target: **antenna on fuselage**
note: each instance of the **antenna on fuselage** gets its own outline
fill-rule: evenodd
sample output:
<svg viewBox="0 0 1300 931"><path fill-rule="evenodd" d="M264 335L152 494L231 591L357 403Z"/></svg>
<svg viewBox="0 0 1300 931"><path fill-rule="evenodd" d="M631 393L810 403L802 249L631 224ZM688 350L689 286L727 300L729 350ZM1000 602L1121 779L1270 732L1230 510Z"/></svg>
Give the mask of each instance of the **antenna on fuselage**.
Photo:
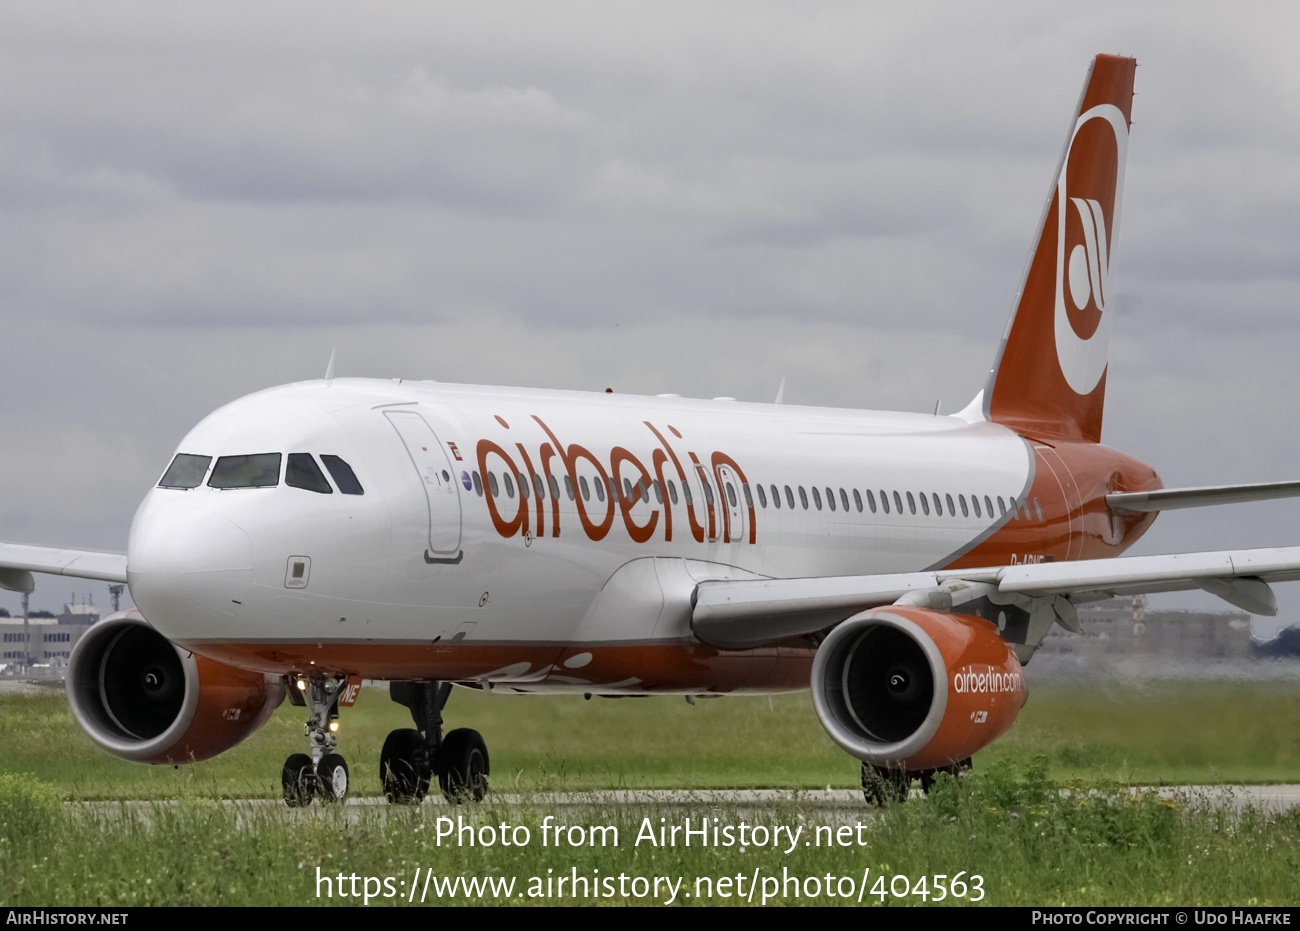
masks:
<svg viewBox="0 0 1300 931"><path fill-rule="evenodd" d="M324 377L327 382L332 381L335 376L335 370L336 348L331 350Z"/></svg>
<svg viewBox="0 0 1300 931"><path fill-rule="evenodd" d="M776 397L773 403L778 405L783 404L785 384L786 382L785 376L781 379Z"/></svg>

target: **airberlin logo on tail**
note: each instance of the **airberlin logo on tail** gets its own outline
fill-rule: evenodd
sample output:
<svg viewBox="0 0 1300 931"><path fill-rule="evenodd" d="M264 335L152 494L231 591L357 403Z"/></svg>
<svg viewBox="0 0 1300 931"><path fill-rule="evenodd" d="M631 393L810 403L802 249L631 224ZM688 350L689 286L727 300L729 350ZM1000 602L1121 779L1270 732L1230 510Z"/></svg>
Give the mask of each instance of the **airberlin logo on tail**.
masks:
<svg viewBox="0 0 1300 931"><path fill-rule="evenodd" d="M1089 395L1100 381L1107 364L1109 317L1105 312L1109 294L1111 259L1120 214L1128 137L1127 123L1121 109L1111 104L1101 104L1080 115L1058 178L1056 203L1057 241L1054 331L1058 358L1066 382L1078 395ZM1072 315L1097 320L1091 332L1082 336L1071 319ZM1104 202L1111 199L1111 218L1108 230Z"/></svg>

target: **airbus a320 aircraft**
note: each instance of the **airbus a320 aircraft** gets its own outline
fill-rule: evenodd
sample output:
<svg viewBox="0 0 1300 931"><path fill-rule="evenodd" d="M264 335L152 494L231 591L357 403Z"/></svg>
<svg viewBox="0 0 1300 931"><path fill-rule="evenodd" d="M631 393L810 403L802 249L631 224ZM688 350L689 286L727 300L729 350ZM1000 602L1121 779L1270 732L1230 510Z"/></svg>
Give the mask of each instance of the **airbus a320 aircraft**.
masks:
<svg viewBox="0 0 1300 931"><path fill-rule="evenodd" d="M1077 631L1076 604L1113 595L1203 588L1255 614L1276 612L1270 582L1300 578L1300 547L1116 559L1148 528L1159 510L1300 494L1300 483L1166 490L1151 467L1100 444L1115 258L1136 62L1101 54L1090 68L1004 339L984 388L960 414L936 416L683 399L336 378L276 387L227 404L194 427L134 517L126 556L0 544L0 585L31 591L33 571L128 583L136 606L93 627L76 646L67 675L68 696L77 719L103 748L126 758L155 764L201 760L226 750L260 727L285 696L306 708L309 752L288 756L281 780L290 806L347 795L347 764L336 751L334 727L364 678L389 681L391 697L410 709L414 727L389 734L380 757L383 788L390 802L419 802L434 776L450 799L484 797L489 752L477 731L442 729L450 687L607 695L702 694L810 689L828 734L861 764L868 799L905 796L911 779L954 770L1010 727L1026 697L1022 671L1053 624Z"/></svg>

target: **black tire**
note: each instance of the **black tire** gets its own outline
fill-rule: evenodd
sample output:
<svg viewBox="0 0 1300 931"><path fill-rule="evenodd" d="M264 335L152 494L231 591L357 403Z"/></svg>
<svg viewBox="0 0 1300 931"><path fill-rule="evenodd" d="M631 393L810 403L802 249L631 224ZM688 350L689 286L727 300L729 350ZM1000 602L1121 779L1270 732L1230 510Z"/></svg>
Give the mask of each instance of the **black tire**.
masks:
<svg viewBox="0 0 1300 931"><path fill-rule="evenodd" d="M390 804L419 804L427 793L432 773L429 748L418 731L411 729L401 729L390 732L381 751L380 770L381 784L386 798Z"/></svg>
<svg viewBox="0 0 1300 931"><path fill-rule="evenodd" d="M438 756L438 774L440 787L447 800L453 804L459 804L466 801L482 802L487 793L490 770L488 752L484 740L477 731L470 729L458 729L452 731L444 737Z"/></svg>
<svg viewBox="0 0 1300 931"><path fill-rule="evenodd" d="M318 792L323 802L341 802L347 797L349 786L349 776L347 764L340 754L330 753L322 758L316 769Z"/></svg>
<svg viewBox="0 0 1300 931"><path fill-rule="evenodd" d="M872 806L881 807L906 801L908 797L912 775L903 770L877 767L863 761L861 772L861 783L865 799Z"/></svg>
<svg viewBox="0 0 1300 931"><path fill-rule="evenodd" d="M289 755L282 770L282 788L284 800L290 808L310 806L317 790L317 778L315 769L309 756L300 753Z"/></svg>

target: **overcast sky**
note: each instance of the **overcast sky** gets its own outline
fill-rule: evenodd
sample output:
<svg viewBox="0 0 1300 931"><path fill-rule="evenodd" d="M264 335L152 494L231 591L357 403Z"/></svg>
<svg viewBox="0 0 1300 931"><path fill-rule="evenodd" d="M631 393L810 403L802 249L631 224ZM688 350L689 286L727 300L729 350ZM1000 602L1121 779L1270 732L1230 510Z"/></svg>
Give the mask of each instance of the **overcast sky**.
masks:
<svg viewBox="0 0 1300 931"><path fill-rule="evenodd" d="M995 352L1088 62L1102 50L1138 58L1104 440L1155 465L1168 486L1300 478L1296 412L1300 391L1300 65L1293 53L1300 13L1286 4L799 3L114 3L6 2L0 10L0 540L123 550L133 510L187 430L213 408L260 387L320 376L334 346L339 374L770 400L784 376L788 403L926 411L958 409L977 391ZM1300 544L1300 502L1166 513L1134 552ZM56 610L74 590L106 603L104 587L44 576L32 604ZM1279 586L1284 621L1300 623L1300 585ZM1161 604L1220 604L1186 597Z"/></svg>

